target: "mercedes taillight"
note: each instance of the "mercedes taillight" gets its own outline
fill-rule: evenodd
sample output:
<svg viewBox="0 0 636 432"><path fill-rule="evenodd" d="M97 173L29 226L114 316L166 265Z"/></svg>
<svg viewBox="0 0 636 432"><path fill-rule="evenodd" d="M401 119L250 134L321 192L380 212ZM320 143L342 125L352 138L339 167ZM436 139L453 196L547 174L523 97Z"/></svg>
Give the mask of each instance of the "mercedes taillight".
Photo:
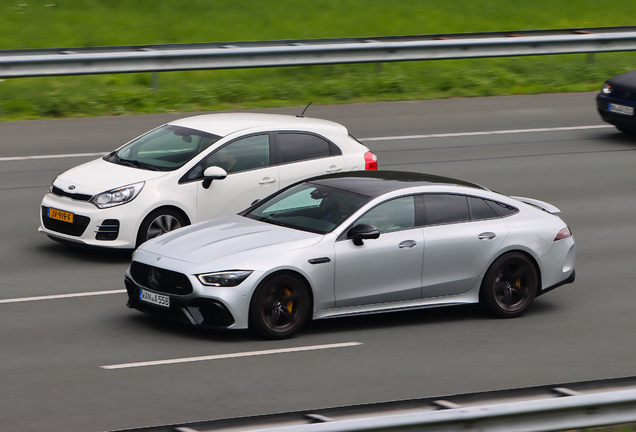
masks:
<svg viewBox="0 0 636 432"><path fill-rule="evenodd" d="M568 238L572 236L572 234L569 228L570 227L566 227L562 229L561 229L555 238L554 241L556 241Z"/></svg>

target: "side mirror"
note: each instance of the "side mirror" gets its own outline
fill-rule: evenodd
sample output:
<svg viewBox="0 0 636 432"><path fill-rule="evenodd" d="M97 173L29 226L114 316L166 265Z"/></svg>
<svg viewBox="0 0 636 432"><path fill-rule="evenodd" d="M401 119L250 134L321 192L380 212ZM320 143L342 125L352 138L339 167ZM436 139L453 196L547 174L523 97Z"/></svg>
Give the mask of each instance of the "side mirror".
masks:
<svg viewBox="0 0 636 432"><path fill-rule="evenodd" d="M207 168L204 172L204 179L202 184L203 188L208 189L210 186L213 180L221 180L227 178L227 172L223 168L216 166L212 166Z"/></svg>
<svg viewBox="0 0 636 432"><path fill-rule="evenodd" d="M365 224L358 224L350 229L348 232L348 237L352 238L354 245L359 246L364 245L363 240L368 239L375 239L379 238L380 234L379 230L375 227L371 225Z"/></svg>

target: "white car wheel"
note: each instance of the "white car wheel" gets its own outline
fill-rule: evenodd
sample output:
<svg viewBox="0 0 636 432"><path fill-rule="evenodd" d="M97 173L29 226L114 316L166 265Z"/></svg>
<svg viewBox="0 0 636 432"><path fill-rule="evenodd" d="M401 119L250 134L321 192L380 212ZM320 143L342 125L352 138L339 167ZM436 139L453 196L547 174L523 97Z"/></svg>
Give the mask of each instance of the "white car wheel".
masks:
<svg viewBox="0 0 636 432"><path fill-rule="evenodd" d="M137 238L137 246L138 246L148 240L159 236L179 228L188 224L184 217L177 212L171 209L158 209L147 216L142 223L139 230Z"/></svg>

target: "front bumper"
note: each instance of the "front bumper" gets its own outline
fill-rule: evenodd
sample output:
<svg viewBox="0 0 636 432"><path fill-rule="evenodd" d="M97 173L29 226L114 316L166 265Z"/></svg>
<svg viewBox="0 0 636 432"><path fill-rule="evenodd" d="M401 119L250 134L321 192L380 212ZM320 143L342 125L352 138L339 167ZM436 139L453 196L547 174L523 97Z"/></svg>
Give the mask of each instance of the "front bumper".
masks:
<svg viewBox="0 0 636 432"><path fill-rule="evenodd" d="M92 246L125 249L134 249L136 245L137 230L144 210L136 206L134 202L106 209L100 209L87 202L74 201L67 198L59 197L48 193L42 200L40 211L40 226L38 230L56 239ZM73 214L73 223L55 220L48 217L48 211L51 208L59 210Z"/></svg>
<svg viewBox="0 0 636 432"><path fill-rule="evenodd" d="M636 130L636 100L619 98L606 95L602 93L599 93L596 98L597 110L603 121L612 125L629 130ZM618 114L609 110L609 104L614 104L633 107L635 114L633 115Z"/></svg>
<svg viewBox="0 0 636 432"><path fill-rule="evenodd" d="M128 274L125 278L125 284L128 296L127 306L148 314L172 321L207 328L230 328L235 324L235 320L231 313L221 302L212 299L198 298L186 298L182 296L170 295L170 307L157 306L140 300L140 289L152 292L155 292L145 287L138 285ZM168 295L165 293L157 292L157 294Z"/></svg>

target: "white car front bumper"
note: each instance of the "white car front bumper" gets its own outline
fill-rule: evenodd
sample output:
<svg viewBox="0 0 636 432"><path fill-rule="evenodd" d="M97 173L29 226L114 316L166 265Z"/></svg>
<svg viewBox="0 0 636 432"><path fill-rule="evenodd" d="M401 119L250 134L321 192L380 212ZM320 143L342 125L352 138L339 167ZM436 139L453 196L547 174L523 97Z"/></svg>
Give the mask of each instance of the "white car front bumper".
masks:
<svg viewBox="0 0 636 432"><path fill-rule="evenodd" d="M63 197L59 197L49 193L43 198L40 208L40 226L37 230L57 239L93 246L123 249L135 249L137 232L144 211L133 202L105 209L100 209L87 202L76 201ZM47 217L51 208L73 214L73 219L72 223Z"/></svg>

